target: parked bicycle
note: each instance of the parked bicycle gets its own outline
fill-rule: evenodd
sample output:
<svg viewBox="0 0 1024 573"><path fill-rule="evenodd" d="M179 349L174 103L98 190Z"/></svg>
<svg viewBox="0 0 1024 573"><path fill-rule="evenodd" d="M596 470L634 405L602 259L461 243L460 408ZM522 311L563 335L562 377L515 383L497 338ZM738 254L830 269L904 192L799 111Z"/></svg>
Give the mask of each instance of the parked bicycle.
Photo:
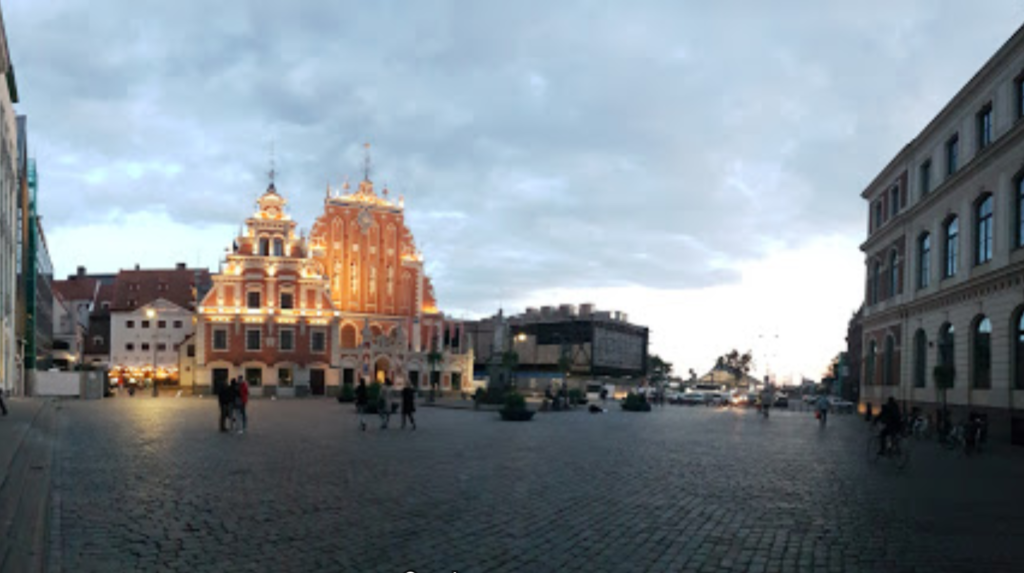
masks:
<svg viewBox="0 0 1024 573"><path fill-rule="evenodd" d="M918 415L907 420L904 425L906 437L912 437L919 440L928 440L932 435L933 428L928 418L922 415Z"/></svg>
<svg viewBox="0 0 1024 573"><path fill-rule="evenodd" d="M866 446L867 457L870 463L877 463L879 459L883 458L891 461L897 468L901 470L905 468L909 461L910 454L908 446L899 434L893 434L886 437L883 443L881 433L872 433L869 437Z"/></svg>
<svg viewBox="0 0 1024 573"><path fill-rule="evenodd" d="M976 417L972 417L966 423L954 425L943 438L942 442L946 449L960 452L965 455L972 455L980 452L982 443L984 438L984 423Z"/></svg>

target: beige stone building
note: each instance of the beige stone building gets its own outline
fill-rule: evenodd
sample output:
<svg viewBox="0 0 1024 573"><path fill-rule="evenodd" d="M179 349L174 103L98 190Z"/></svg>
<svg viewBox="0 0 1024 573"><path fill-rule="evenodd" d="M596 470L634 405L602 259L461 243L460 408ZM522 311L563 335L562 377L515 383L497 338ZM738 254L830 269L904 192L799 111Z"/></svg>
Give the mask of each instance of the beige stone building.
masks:
<svg viewBox="0 0 1024 573"><path fill-rule="evenodd" d="M876 409L891 395L905 407L919 407L932 414L946 401L957 423L973 410L987 417L993 440L1024 443L1024 172L1024 32L1022 27L882 171L861 194L869 203L868 237L861 247L866 256L866 271L861 390L861 404ZM935 366L953 367L953 386L945 393L936 385Z"/></svg>

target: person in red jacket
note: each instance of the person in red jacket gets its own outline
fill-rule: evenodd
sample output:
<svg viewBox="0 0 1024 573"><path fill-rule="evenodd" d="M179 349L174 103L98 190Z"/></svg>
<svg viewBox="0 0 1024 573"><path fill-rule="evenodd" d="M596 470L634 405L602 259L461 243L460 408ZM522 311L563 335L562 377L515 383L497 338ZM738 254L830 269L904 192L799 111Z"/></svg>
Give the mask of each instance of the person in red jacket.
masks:
<svg viewBox="0 0 1024 573"><path fill-rule="evenodd" d="M241 417L242 425L241 429L237 432L240 434L244 432L247 427L247 416L246 409L249 397L249 385L243 377L239 377L239 381L235 403L235 407L239 416Z"/></svg>

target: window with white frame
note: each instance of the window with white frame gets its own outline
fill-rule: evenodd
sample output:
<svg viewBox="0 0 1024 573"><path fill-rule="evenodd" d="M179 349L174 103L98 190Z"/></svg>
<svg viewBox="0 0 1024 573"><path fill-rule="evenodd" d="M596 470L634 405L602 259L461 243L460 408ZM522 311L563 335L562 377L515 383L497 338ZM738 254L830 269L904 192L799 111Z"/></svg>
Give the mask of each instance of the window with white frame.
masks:
<svg viewBox="0 0 1024 573"><path fill-rule="evenodd" d="M946 143L947 177L955 174L958 170L959 150L959 139L958 134L954 134Z"/></svg>
<svg viewBox="0 0 1024 573"><path fill-rule="evenodd" d="M321 329L316 329L311 331L311 352L324 352L326 348L326 333Z"/></svg>
<svg viewBox="0 0 1024 573"><path fill-rule="evenodd" d="M279 334L279 347L281 351L292 351L295 347L295 334L294 329L288 328L281 328Z"/></svg>
<svg viewBox="0 0 1024 573"><path fill-rule="evenodd" d="M246 351L259 351L261 348L261 329L246 329Z"/></svg>
<svg viewBox="0 0 1024 573"><path fill-rule="evenodd" d="M930 234L926 232L918 238L918 288L925 288L929 286L930 282Z"/></svg>
<svg viewBox="0 0 1024 573"><path fill-rule="evenodd" d="M228 349L228 333L226 328L218 328L213 330L212 345L213 350L223 351Z"/></svg>
<svg viewBox="0 0 1024 573"><path fill-rule="evenodd" d="M978 112L977 116L978 150L984 149L993 142L993 112L992 103L989 102Z"/></svg>
<svg viewBox="0 0 1024 573"><path fill-rule="evenodd" d="M976 219L975 223L976 235L976 264L982 264L992 259L993 251L993 214L992 207L993 199L990 194L980 200L976 207Z"/></svg>
<svg viewBox="0 0 1024 573"><path fill-rule="evenodd" d="M945 240L943 276L948 278L956 275L958 264L958 218L954 216L947 220L945 227Z"/></svg>

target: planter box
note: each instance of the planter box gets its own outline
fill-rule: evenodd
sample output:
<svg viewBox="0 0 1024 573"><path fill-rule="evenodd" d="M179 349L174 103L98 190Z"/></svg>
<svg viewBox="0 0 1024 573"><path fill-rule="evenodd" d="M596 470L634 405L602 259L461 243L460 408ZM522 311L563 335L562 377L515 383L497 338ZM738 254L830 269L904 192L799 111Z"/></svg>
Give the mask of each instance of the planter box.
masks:
<svg viewBox="0 0 1024 573"><path fill-rule="evenodd" d="M531 421L536 412L531 410L506 410L499 410L502 420L507 421Z"/></svg>

